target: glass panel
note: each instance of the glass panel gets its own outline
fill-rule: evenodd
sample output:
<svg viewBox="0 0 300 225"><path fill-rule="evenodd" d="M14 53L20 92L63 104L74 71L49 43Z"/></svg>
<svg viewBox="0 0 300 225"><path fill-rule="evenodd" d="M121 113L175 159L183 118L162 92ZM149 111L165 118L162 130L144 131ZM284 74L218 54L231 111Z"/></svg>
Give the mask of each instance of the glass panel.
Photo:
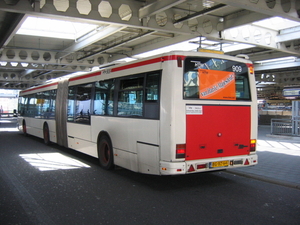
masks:
<svg viewBox="0 0 300 225"><path fill-rule="evenodd" d="M113 115L113 108L114 88L114 84L113 80L108 80L106 81L96 82L95 87L94 106L94 114L97 115Z"/></svg>
<svg viewBox="0 0 300 225"><path fill-rule="evenodd" d="M50 118L53 119L55 118L55 112L56 96L57 90L51 90L50 93L50 103L49 108Z"/></svg>
<svg viewBox="0 0 300 225"><path fill-rule="evenodd" d="M157 102L159 98L159 86L160 74L158 73L154 73L156 74L150 74L147 76L146 85L146 102Z"/></svg>
<svg viewBox="0 0 300 225"><path fill-rule="evenodd" d="M25 116L32 117L34 117L38 115L37 104L37 100L35 96L35 94L31 94L33 95L29 95L28 98L27 103L27 107L25 112Z"/></svg>
<svg viewBox="0 0 300 225"><path fill-rule="evenodd" d="M50 91L44 91L46 92L41 92L37 93L37 102L38 112L39 118L42 118L49 119L51 115L50 114Z"/></svg>
<svg viewBox="0 0 300 225"><path fill-rule="evenodd" d="M143 116L143 92L142 90L138 90L136 91L125 91L119 92L118 109L118 115L121 116Z"/></svg>
<svg viewBox="0 0 300 225"><path fill-rule="evenodd" d="M73 87L69 87L68 92L68 97L67 114L67 121L69 122L73 122L74 120L74 106L76 90L76 87L72 86Z"/></svg>
<svg viewBox="0 0 300 225"><path fill-rule="evenodd" d="M139 77L137 78L128 79L124 80L121 80L121 84L120 89L122 90L126 90L139 89L143 88L144 77Z"/></svg>
<svg viewBox="0 0 300 225"><path fill-rule="evenodd" d="M21 97L19 98L18 111L19 112L21 116L25 116L25 111L26 107L27 97L25 96L23 97Z"/></svg>
<svg viewBox="0 0 300 225"><path fill-rule="evenodd" d="M238 62L221 59L204 58L196 57L189 57L185 59L184 68L184 99L204 99L227 100L251 100L249 84L248 73L248 68L246 64Z"/></svg>
<svg viewBox="0 0 300 225"><path fill-rule="evenodd" d="M90 123L91 103L92 84L87 84L85 85L81 85L77 87L76 101L75 105L76 113L75 112L76 117L75 122L84 123Z"/></svg>
<svg viewBox="0 0 300 225"><path fill-rule="evenodd" d="M118 115L121 116L139 116L137 117L143 116L143 98L144 76L139 76L141 77L130 78L125 80L121 80L120 83L120 90L124 90L119 92L118 101Z"/></svg>

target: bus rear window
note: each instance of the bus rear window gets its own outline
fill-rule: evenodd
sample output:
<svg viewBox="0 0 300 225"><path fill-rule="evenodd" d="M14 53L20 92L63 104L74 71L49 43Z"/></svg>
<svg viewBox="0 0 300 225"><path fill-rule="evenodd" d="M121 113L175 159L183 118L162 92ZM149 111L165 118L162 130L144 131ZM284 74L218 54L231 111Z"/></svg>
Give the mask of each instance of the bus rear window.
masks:
<svg viewBox="0 0 300 225"><path fill-rule="evenodd" d="M218 100L251 100L249 84L248 69L247 65L244 63L222 59L213 58L187 57L184 64L184 80L183 95L184 99Z"/></svg>

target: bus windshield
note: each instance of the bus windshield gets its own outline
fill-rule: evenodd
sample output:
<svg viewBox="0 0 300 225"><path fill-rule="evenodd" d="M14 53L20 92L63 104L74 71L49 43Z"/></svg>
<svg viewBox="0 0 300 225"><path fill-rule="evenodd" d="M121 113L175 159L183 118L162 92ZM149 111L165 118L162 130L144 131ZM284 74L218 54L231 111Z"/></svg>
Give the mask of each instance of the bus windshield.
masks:
<svg viewBox="0 0 300 225"><path fill-rule="evenodd" d="M193 57L186 57L184 64L183 98L186 99L217 100L242 100L251 101L247 64L239 62L215 58Z"/></svg>

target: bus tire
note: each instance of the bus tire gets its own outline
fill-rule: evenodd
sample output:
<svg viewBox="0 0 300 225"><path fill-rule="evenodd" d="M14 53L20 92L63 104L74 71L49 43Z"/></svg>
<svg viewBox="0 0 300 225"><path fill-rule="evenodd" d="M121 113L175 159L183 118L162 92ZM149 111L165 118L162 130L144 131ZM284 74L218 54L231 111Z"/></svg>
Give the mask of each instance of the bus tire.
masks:
<svg viewBox="0 0 300 225"><path fill-rule="evenodd" d="M52 142L50 142L50 137L49 128L47 123L44 123L43 128L43 134L44 142L47 146L48 145Z"/></svg>
<svg viewBox="0 0 300 225"><path fill-rule="evenodd" d="M27 131L26 123L24 119L22 123L22 128L24 136L28 136Z"/></svg>
<svg viewBox="0 0 300 225"><path fill-rule="evenodd" d="M110 138L106 135L102 135L98 140L97 149L98 147L98 156L100 164L101 167L107 170L112 170L114 167L113 155L113 151L112 144Z"/></svg>

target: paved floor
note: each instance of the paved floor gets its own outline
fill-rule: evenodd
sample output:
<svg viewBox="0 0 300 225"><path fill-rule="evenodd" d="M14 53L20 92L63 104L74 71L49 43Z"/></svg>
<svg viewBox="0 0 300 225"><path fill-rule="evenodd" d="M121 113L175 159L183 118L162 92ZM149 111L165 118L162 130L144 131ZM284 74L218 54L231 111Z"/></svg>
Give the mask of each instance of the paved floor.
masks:
<svg viewBox="0 0 300 225"><path fill-rule="evenodd" d="M240 168L228 170L228 172L261 180L300 189L300 137L291 137L275 135L270 134L271 129L270 126L264 125L260 125L258 128L258 141L257 145L258 163L257 165L252 167ZM2 128L4 130L11 129L11 131L17 130L15 124L17 118L6 119L2 118L0 121L3 124L0 127L0 132Z"/></svg>
<svg viewBox="0 0 300 225"><path fill-rule="evenodd" d="M270 135L271 127L262 125L258 127L258 142L257 149L258 159L258 163L255 167L241 168L235 169L229 172L237 173L237 174L246 176L270 182L284 185L300 189L300 137L293 137L274 135Z"/></svg>

